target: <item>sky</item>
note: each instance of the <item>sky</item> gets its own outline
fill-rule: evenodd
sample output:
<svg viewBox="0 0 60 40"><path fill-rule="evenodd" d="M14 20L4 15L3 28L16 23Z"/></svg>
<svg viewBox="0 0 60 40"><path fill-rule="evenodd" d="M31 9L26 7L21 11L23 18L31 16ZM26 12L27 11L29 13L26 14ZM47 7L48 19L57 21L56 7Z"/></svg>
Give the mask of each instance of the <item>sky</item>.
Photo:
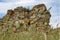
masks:
<svg viewBox="0 0 60 40"><path fill-rule="evenodd" d="M1 18L5 15L6 15L8 9L13 9L19 6L22 6L27 8L28 7L32 8L34 6L38 4L45 4L48 10L51 6L52 7L50 11L51 16L50 21L50 26L51 24L53 28L56 28L56 26L58 23L60 28L60 0L0 0L0 18Z"/></svg>

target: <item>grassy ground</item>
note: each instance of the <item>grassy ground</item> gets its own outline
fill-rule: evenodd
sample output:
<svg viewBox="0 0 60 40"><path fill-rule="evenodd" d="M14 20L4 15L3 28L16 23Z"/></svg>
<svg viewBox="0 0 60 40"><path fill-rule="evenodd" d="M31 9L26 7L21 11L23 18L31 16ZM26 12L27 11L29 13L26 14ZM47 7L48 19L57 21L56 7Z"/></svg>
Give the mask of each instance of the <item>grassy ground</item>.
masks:
<svg viewBox="0 0 60 40"><path fill-rule="evenodd" d="M32 27L28 29L30 30L26 31L21 31L23 32L19 31L15 33L13 32L12 28L9 28L7 27L2 30L0 30L0 40L60 40L60 30L59 32L60 28L57 32L56 28L55 30L52 29L47 35L45 32L39 31L41 32L34 30L36 29ZM8 30L7 31L7 29L8 29Z"/></svg>

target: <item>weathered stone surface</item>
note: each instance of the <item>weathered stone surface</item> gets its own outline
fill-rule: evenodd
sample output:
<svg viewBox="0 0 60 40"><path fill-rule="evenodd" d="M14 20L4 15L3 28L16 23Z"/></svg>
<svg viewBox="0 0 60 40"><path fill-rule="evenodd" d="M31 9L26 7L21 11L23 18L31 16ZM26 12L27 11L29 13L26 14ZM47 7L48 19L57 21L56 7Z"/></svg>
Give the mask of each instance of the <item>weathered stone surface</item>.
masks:
<svg viewBox="0 0 60 40"><path fill-rule="evenodd" d="M51 16L50 12L49 12L44 4L40 4L35 6L30 10L29 9L22 7L18 7L13 10L9 10L7 11L7 15L3 17L2 21L0 22L4 25L1 26L6 26L7 25L14 28L12 29L15 31L18 29L24 28L23 29L25 28L26 29L25 27L29 27L31 25L35 24L37 26L34 26L38 29L42 29L43 30L44 29L45 31L45 28L49 28L50 26L49 25L49 21ZM22 26L22 27L21 28L21 26Z"/></svg>

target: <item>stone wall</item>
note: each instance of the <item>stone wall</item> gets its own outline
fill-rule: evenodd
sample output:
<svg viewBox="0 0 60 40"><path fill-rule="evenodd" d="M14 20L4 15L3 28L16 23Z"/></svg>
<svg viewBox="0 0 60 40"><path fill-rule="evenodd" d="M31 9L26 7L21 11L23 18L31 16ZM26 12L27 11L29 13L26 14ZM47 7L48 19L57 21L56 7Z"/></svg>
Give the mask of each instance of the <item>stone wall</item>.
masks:
<svg viewBox="0 0 60 40"><path fill-rule="evenodd" d="M51 15L50 12L47 10L46 6L44 4L40 4L33 7L31 10L28 9L23 7L18 7L13 10L11 9L7 11L7 15L3 17L2 22L1 22L5 26L13 27L14 30L21 29L22 28L26 30L28 27L30 27L31 25L35 25L36 29L39 29L39 30L46 30L50 28L49 22L50 22L50 17L51 17ZM2 22L3 22L3 23ZM3 27L3 26L2 27Z"/></svg>

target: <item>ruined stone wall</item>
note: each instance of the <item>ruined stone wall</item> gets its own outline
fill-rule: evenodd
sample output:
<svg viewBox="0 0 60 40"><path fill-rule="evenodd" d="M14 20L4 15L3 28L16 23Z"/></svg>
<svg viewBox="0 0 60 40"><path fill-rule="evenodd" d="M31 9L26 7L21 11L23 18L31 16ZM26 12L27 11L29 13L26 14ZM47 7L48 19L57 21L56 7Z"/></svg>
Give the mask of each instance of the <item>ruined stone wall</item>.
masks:
<svg viewBox="0 0 60 40"><path fill-rule="evenodd" d="M2 23L4 26L9 25L7 26L12 27L18 29L20 28L21 30L21 27L25 29L28 27L32 26L30 25L36 25L34 26L38 29L42 29L45 30L50 28L49 21L50 23L50 16L51 18L50 12L49 12L44 4L40 4L35 6L30 10L29 9L22 7L18 7L13 10L9 10L7 11L7 15L3 17L2 22L4 23Z"/></svg>

